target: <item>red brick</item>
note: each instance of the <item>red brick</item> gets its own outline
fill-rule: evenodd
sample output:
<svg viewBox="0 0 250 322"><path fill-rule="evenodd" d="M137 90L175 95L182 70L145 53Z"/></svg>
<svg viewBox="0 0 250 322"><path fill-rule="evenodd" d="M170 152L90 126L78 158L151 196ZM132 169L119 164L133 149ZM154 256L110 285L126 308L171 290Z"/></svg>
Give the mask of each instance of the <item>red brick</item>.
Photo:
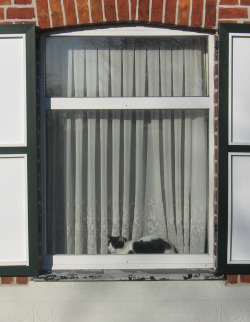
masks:
<svg viewBox="0 0 250 322"><path fill-rule="evenodd" d="M37 9L38 19L38 23L40 28L47 28L51 27L50 25L50 21L48 8L48 4L47 0L36 0Z"/></svg>
<svg viewBox="0 0 250 322"><path fill-rule="evenodd" d="M218 78L216 78L215 77L214 82L215 89L218 89Z"/></svg>
<svg viewBox="0 0 250 322"><path fill-rule="evenodd" d="M35 13L33 8L8 8L7 11L7 19L30 19L35 18Z"/></svg>
<svg viewBox="0 0 250 322"><path fill-rule="evenodd" d="M14 4L17 5L28 5L32 4L32 0L14 0Z"/></svg>
<svg viewBox="0 0 250 322"><path fill-rule="evenodd" d="M215 247L215 251L217 254L217 243L218 235L216 232L214 235L214 247L215 245L214 249Z"/></svg>
<svg viewBox="0 0 250 322"><path fill-rule="evenodd" d="M240 282L243 283L250 283L250 275L241 275L240 278Z"/></svg>
<svg viewBox="0 0 250 322"><path fill-rule="evenodd" d="M129 8L128 1L120 0L118 0L117 3L118 9L118 13L119 21L128 21L129 19Z"/></svg>
<svg viewBox="0 0 250 322"><path fill-rule="evenodd" d="M218 101L219 96L218 91L214 93L214 102L215 104L219 102Z"/></svg>
<svg viewBox="0 0 250 322"><path fill-rule="evenodd" d="M218 216L216 214L214 217L214 225L217 225L218 223ZM217 236L217 233L216 234Z"/></svg>
<svg viewBox="0 0 250 322"><path fill-rule="evenodd" d="M214 214L217 214L218 212L218 205L214 205Z"/></svg>
<svg viewBox="0 0 250 322"><path fill-rule="evenodd" d="M218 50L215 50L214 53L214 60L217 61L218 61Z"/></svg>
<svg viewBox="0 0 250 322"><path fill-rule="evenodd" d="M76 11L75 4L74 0L63 0L64 9L66 18L66 24L69 25L75 25L77 24Z"/></svg>
<svg viewBox="0 0 250 322"><path fill-rule="evenodd" d="M214 188L218 188L218 178L217 175L214 179ZM217 158L218 154L218 150L219 149L215 148L215 157L214 155L215 160L218 160L218 156Z"/></svg>
<svg viewBox="0 0 250 322"><path fill-rule="evenodd" d="M189 22L189 18L190 4L190 0L179 0L178 20L178 25L188 26Z"/></svg>
<svg viewBox="0 0 250 322"><path fill-rule="evenodd" d="M218 105L215 105L214 112L215 117L218 117L218 111L219 113ZM216 173L217 173L217 172L216 171Z"/></svg>
<svg viewBox="0 0 250 322"><path fill-rule="evenodd" d="M0 8L0 20L4 20L4 9L2 8Z"/></svg>
<svg viewBox="0 0 250 322"><path fill-rule="evenodd" d="M0 0L0 5L11 5L11 0Z"/></svg>
<svg viewBox="0 0 250 322"><path fill-rule="evenodd" d="M2 21L2 23L0 20L0 25L11 25L15 23L13 22Z"/></svg>
<svg viewBox="0 0 250 322"><path fill-rule="evenodd" d="M215 174L218 174L218 162L215 162L214 164L214 168ZM218 198L218 194L216 191L217 195L217 200Z"/></svg>
<svg viewBox="0 0 250 322"><path fill-rule="evenodd" d="M63 26L64 24L62 11L61 0L50 0L50 6L52 14L52 26L54 27Z"/></svg>
<svg viewBox="0 0 250 322"><path fill-rule="evenodd" d="M248 12L247 8L220 8L219 11L219 19L228 19L226 18L233 19L248 18Z"/></svg>
<svg viewBox="0 0 250 322"><path fill-rule="evenodd" d="M227 282L231 284L236 284L238 281L238 275L227 275Z"/></svg>
<svg viewBox="0 0 250 322"><path fill-rule="evenodd" d="M176 0L166 0L166 4L165 17L165 23L168 24L175 24L176 8Z"/></svg>
<svg viewBox="0 0 250 322"><path fill-rule="evenodd" d="M163 10L163 1L159 0L153 0L152 3L151 18L151 22L162 22Z"/></svg>
<svg viewBox="0 0 250 322"><path fill-rule="evenodd" d="M218 146L215 146L214 149L215 153L214 154L214 161L218 161ZM218 188L218 179L217 181L218 177L216 175L214 178L215 182L214 187L215 189Z"/></svg>
<svg viewBox="0 0 250 322"><path fill-rule="evenodd" d="M138 15L138 19L139 21L143 21L148 22L149 20L149 5L150 1L148 0L139 0L139 6Z"/></svg>
<svg viewBox="0 0 250 322"><path fill-rule="evenodd" d="M218 75L218 67L219 67L217 62L214 66L214 75Z"/></svg>
<svg viewBox="0 0 250 322"><path fill-rule="evenodd" d="M79 19L79 23L84 24L88 23L90 22L89 11L88 0L77 0L78 15Z"/></svg>
<svg viewBox="0 0 250 322"><path fill-rule="evenodd" d="M206 1L205 14L205 28L214 28L216 25L216 12L217 0L208 0Z"/></svg>
<svg viewBox="0 0 250 322"><path fill-rule="evenodd" d="M220 0L220 5L238 5L238 0Z"/></svg>
<svg viewBox="0 0 250 322"><path fill-rule="evenodd" d="M217 256L217 245L214 245L214 256Z"/></svg>
<svg viewBox="0 0 250 322"><path fill-rule="evenodd" d="M250 5L250 0L241 0L240 3L242 5Z"/></svg>
<svg viewBox="0 0 250 322"><path fill-rule="evenodd" d="M217 198L218 200L217 196L218 198L217 191L215 191L214 194L214 202L216 202L218 201Z"/></svg>
<svg viewBox="0 0 250 322"><path fill-rule="evenodd" d="M218 120L215 120L214 123L214 130L215 132L218 131ZM217 159L216 158L216 160L217 160Z"/></svg>
<svg viewBox="0 0 250 322"><path fill-rule="evenodd" d="M218 146L218 136L216 135L214 135L214 140L215 146Z"/></svg>
<svg viewBox="0 0 250 322"><path fill-rule="evenodd" d="M117 21L116 14L115 0L104 0L104 8L106 20L109 22L112 22Z"/></svg>
<svg viewBox="0 0 250 322"><path fill-rule="evenodd" d="M100 0L92 0L90 1L91 7L91 11L92 21L96 23L97 22L103 22L103 18L102 1Z"/></svg>
<svg viewBox="0 0 250 322"><path fill-rule="evenodd" d="M193 0L192 9L191 21L191 25L194 27L200 27L202 26L203 14L203 5L204 1L202 0Z"/></svg>
<svg viewBox="0 0 250 322"><path fill-rule="evenodd" d="M29 278L27 277L16 277L16 284L20 284L25 285L29 283Z"/></svg>
<svg viewBox="0 0 250 322"><path fill-rule="evenodd" d="M1 283L4 284L14 284L14 277L1 277Z"/></svg>
<svg viewBox="0 0 250 322"><path fill-rule="evenodd" d="M137 5L137 0L130 0L131 8L131 20L135 20L136 19Z"/></svg>

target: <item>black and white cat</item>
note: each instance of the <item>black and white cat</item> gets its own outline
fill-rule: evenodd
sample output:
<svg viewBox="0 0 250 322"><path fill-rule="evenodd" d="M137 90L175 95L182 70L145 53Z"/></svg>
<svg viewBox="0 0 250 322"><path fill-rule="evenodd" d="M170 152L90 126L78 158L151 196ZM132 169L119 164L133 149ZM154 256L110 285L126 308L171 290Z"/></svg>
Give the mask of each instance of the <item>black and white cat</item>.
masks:
<svg viewBox="0 0 250 322"><path fill-rule="evenodd" d="M129 241L125 238L121 236L118 237L108 236L108 249L109 253L114 254L161 254L159 253L169 254L178 253L176 249L173 244L168 241L161 238L154 237L148 236L143 237L136 241L132 240Z"/></svg>

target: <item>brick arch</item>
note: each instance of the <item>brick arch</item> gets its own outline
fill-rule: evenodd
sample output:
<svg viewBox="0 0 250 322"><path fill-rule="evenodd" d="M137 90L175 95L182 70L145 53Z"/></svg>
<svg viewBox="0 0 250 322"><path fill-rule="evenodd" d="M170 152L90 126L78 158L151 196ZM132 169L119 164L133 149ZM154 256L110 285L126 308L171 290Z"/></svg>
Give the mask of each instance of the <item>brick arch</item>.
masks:
<svg viewBox="0 0 250 322"><path fill-rule="evenodd" d="M250 23L250 0L0 0L0 24L11 24L30 23L35 24L42 29L71 26L88 25L92 24L131 23L155 24L176 27L192 28L217 30L218 22L237 23Z"/></svg>
<svg viewBox="0 0 250 322"><path fill-rule="evenodd" d="M37 25L42 29L47 28L93 24L126 23L136 22L137 23L148 23L164 25L190 27L209 29L216 29L216 22L217 0L61 0L36 0ZM23 2L28 0L13 0Z"/></svg>

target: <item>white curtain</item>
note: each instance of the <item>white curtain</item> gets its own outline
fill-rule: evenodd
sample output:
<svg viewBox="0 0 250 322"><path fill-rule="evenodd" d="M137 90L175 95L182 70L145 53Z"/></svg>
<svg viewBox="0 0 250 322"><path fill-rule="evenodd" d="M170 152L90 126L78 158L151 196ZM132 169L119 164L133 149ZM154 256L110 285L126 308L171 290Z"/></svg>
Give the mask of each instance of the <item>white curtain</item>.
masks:
<svg viewBox="0 0 250 322"><path fill-rule="evenodd" d="M167 238L174 244L180 253L206 253L206 241L207 201L208 197L207 184L208 167L207 162L207 112L194 110L158 110L156 105L155 110L147 111L140 110L134 111L47 111L47 244L49 253L66 254L107 254L107 234L122 235L129 239L137 239L147 235L152 235ZM129 39L108 39L83 41L75 38L57 37L55 43L50 37L47 43L47 74L46 83L48 96L86 97L157 96L206 96L206 44L203 37L170 39L146 40L142 42Z"/></svg>
<svg viewBox="0 0 250 322"><path fill-rule="evenodd" d="M98 37L48 37L46 41L46 96L51 97L98 97L169 96L207 96L207 46L205 37L180 37L148 38L144 37L136 38L116 37L112 38Z"/></svg>

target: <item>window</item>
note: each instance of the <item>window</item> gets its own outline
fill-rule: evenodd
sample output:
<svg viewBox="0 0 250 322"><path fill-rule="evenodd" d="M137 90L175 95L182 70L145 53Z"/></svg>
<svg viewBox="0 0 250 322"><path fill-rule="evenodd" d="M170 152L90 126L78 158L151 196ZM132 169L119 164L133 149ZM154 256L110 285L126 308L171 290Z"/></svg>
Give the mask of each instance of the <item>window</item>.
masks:
<svg viewBox="0 0 250 322"><path fill-rule="evenodd" d="M43 188L44 240L45 266L49 268L53 260L53 269L116 268L130 269L135 268L184 268L213 268L213 74L213 37L209 35L169 31L165 29L126 27L46 35L42 36L41 91L42 167ZM115 236L122 235L129 239L138 239L148 234L169 239L178 250L178 254L164 255L109 255L107 249L107 234Z"/></svg>

